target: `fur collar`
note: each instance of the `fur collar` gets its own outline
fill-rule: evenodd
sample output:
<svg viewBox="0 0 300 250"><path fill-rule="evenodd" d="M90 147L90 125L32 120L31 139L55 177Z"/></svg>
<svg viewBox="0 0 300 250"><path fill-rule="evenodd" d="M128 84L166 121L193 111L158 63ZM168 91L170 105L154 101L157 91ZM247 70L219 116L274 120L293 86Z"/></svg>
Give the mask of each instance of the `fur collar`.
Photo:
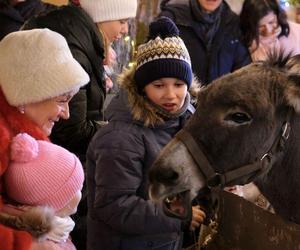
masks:
<svg viewBox="0 0 300 250"><path fill-rule="evenodd" d="M150 102L145 99L145 97L139 94L135 82L134 77L134 73L136 69L136 65L131 68L125 70L120 76L118 80L119 80L119 85L126 90L128 96L128 100L131 110L132 115L134 120L141 121L143 122L145 126L153 126L158 124L162 124L164 122L163 118L156 109ZM200 83L194 76L191 87L189 91L192 99L196 100L198 93L200 90Z"/></svg>
<svg viewBox="0 0 300 250"><path fill-rule="evenodd" d="M55 225L53 225L54 211L47 207L34 207L29 209L24 212L16 211L18 210L14 208L10 208L7 205L5 210L0 212L0 223L11 228L28 232L34 237L38 239L42 239L45 235L51 231Z"/></svg>

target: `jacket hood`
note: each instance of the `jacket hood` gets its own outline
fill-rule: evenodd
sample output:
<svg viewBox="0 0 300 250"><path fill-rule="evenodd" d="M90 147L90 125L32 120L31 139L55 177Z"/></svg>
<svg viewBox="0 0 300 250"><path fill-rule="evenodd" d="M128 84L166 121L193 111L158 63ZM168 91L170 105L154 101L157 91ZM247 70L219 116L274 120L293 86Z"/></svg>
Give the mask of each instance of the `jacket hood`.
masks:
<svg viewBox="0 0 300 250"><path fill-rule="evenodd" d="M127 105L122 106L130 112L132 119L138 122L142 122L146 126L152 126L164 123L164 121L161 115L157 111L157 110L150 102L145 99L145 96L139 95L134 78L134 73L136 69L136 65L129 69L125 70L119 77L119 84L121 88L121 97L119 98L127 99ZM200 89L200 84L194 76L189 92L192 99L196 99L196 97Z"/></svg>
<svg viewBox="0 0 300 250"><path fill-rule="evenodd" d="M47 207L35 207L21 213L17 213L14 215L10 215L12 213L0 212L0 224L19 230L25 231L30 233L34 237L38 239L42 238L54 228L53 222L54 214L54 210Z"/></svg>

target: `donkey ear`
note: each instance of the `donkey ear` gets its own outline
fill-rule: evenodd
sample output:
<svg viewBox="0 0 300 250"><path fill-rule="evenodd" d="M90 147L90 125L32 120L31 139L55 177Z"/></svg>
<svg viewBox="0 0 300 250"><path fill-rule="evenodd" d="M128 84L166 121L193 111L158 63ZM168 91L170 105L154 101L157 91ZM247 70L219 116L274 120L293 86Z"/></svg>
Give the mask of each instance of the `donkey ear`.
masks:
<svg viewBox="0 0 300 250"><path fill-rule="evenodd" d="M294 108L297 113L300 113L300 55L296 55L296 56L291 57L286 64L286 68L288 76L288 83L285 92L285 96L289 105L290 105Z"/></svg>

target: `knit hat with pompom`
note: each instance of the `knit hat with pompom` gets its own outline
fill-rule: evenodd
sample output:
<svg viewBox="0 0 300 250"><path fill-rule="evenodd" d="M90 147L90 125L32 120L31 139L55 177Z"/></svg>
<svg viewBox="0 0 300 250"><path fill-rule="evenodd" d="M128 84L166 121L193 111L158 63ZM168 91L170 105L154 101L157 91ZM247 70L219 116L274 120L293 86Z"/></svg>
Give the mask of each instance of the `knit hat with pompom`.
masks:
<svg viewBox="0 0 300 250"><path fill-rule="evenodd" d="M65 207L72 199L78 191L82 189L84 178L83 168L78 158L73 154L61 147L46 141L36 140L26 133L22 133L14 137L11 146L11 162L5 174L4 178L8 197L14 201L24 205L36 206L41 205L46 205L51 207L57 211Z"/></svg>
<svg viewBox="0 0 300 250"><path fill-rule="evenodd" d="M190 56L186 47L179 35L179 30L171 19L166 17L161 17L154 21L150 24L149 29L148 41L138 47L137 56L137 66L134 78L137 85L137 88L140 94L146 85L161 78L170 77L179 79L185 82L189 88L191 86L192 78L192 72Z"/></svg>

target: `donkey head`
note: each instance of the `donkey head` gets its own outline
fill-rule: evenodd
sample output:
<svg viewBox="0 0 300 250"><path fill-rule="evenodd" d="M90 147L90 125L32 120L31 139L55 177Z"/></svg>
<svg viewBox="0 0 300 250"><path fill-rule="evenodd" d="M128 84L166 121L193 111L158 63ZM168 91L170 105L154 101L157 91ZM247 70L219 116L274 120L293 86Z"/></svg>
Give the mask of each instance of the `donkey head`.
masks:
<svg viewBox="0 0 300 250"><path fill-rule="evenodd" d="M290 118L289 114L300 111L300 56L289 58L277 57L265 62L254 63L235 72L222 77L202 89L199 94L196 112L183 129L192 137L199 150L191 150L186 144L184 135L177 136L165 147L156 161L150 172L150 195L153 200L163 200L166 208L174 212L185 213L187 206L203 187L211 185L210 181L222 186L247 183L259 174L265 173L270 166L262 171L258 169L239 174L238 178L230 177L228 181L225 173L231 173L242 166L255 166L264 167L266 152L268 157L281 146L281 138L286 136L285 126ZM207 163L216 174L210 180L204 165ZM272 161L267 158L268 165L272 165ZM283 155L275 156L276 161Z"/></svg>

